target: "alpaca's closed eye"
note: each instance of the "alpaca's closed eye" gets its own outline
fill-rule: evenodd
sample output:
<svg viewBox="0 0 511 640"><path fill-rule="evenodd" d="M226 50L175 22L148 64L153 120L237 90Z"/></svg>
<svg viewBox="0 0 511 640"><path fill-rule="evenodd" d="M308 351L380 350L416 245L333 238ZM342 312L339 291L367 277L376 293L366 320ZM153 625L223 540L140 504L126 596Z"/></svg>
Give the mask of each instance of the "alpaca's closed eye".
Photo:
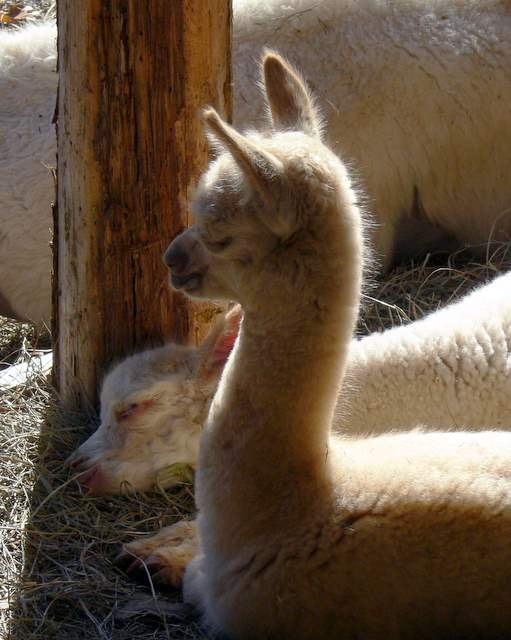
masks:
<svg viewBox="0 0 511 640"><path fill-rule="evenodd" d="M218 253L222 251L228 247L232 244L233 238L231 237L226 237L220 240L213 241L202 239L203 244L210 252L214 253Z"/></svg>

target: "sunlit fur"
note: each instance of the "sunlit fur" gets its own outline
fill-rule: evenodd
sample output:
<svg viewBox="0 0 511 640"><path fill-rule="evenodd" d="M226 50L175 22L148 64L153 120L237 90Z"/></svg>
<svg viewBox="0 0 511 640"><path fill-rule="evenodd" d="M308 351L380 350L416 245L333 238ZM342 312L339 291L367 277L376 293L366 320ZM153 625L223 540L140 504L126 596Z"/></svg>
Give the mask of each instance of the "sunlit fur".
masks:
<svg viewBox="0 0 511 640"><path fill-rule="evenodd" d="M345 393L340 394L334 425L344 425L344 433L376 433L418 425L428 428L457 430L511 429L511 272L495 278L489 285L480 286L460 300L414 323L370 335L352 343L349 352Z"/></svg>
<svg viewBox="0 0 511 640"><path fill-rule="evenodd" d="M49 324L51 317L51 247L51 203L54 199L54 182L50 169L56 165L55 129L52 120L56 105L56 30L52 24L29 26L19 30L0 29L0 278L0 314Z"/></svg>
<svg viewBox="0 0 511 640"><path fill-rule="evenodd" d="M332 430L348 435L374 434L419 425L426 429L479 430L511 426L511 280L511 274L503 274L488 285L477 288L459 301L414 323L350 341L345 382L340 392L332 425ZM214 347L211 337L219 332L230 335L233 330L228 318L222 317L205 343L200 348L168 346L122 360L105 379L101 396L103 418L100 427L73 455L74 468L83 470L90 479L90 469L100 464L101 472L88 481L88 490L106 493L151 488L157 484L161 473L169 465L186 462L195 467L201 428L229 352L224 353L206 379L197 363L203 361ZM126 420L120 421L115 416L134 403L139 407Z"/></svg>
<svg viewBox="0 0 511 640"><path fill-rule="evenodd" d="M79 479L90 494L103 494L152 489L159 481L159 474L171 465L177 463L196 466L200 434L219 377L237 334L241 311L235 308L220 318L214 325L207 338L199 348L172 344L136 354L116 364L106 376L101 389L101 423L95 433L76 449L67 462L74 472L81 472Z"/></svg>
<svg viewBox="0 0 511 640"><path fill-rule="evenodd" d="M228 361L210 409L200 444L196 489L200 551L184 573L184 596L201 609L206 623L234 638L362 638L505 637L511 625L511 434L505 432L407 433L348 440L329 433L359 304L362 257L361 218L346 170L314 133L304 131L303 113L309 98L301 81L278 57L269 53L264 60L265 86L272 116L286 105L296 126L270 137L240 136L210 110L204 115L208 130L235 160L217 162L201 184L198 199L205 205L196 223L199 236L215 236L218 226L233 239L231 251L235 252L238 227L262 236L261 247L254 241L249 261L226 255L224 270L215 262L215 279L244 306L244 315L235 349ZM231 190L231 205L222 212L215 209L219 193ZM285 101L274 103L275 84L288 89Z"/></svg>
<svg viewBox="0 0 511 640"><path fill-rule="evenodd" d="M157 484L157 474L170 464L178 462L195 466L201 430L217 380L202 379L197 365L199 360L195 349L172 344L154 350L135 354L112 369L103 382L101 394L101 422L99 428L67 459L74 472L81 472L80 481L92 495L151 489Z"/></svg>

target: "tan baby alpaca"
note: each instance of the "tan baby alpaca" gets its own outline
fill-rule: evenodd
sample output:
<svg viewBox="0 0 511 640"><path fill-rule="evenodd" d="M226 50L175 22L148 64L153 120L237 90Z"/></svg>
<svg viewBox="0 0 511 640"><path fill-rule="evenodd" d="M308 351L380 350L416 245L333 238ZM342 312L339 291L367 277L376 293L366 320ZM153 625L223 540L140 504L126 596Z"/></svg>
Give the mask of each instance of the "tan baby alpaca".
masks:
<svg viewBox="0 0 511 640"><path fill-rule="evenodd" d="M184 598L200 607L206 623L235 638L352 639L505 637L511 629L511 435L507 433L407 433L352 440L330 435L331 422L359 304L363 244L360 214L345 166L322 144L318 113L299 75L272 52L264 56L264 85L273 128L268 132L239 134L210 109L203 114L213 143L223 150L200 181L195 201L196 224L173 241L166 254L174 286L196 297L236 300L242 304L245 314L234 351L226 366L205 425L200 448L197 479L199 552L184 573ZM183 536L176 535L176 569L183 565ZM172 547L168 548L167 561L172 569Z"/></svg>

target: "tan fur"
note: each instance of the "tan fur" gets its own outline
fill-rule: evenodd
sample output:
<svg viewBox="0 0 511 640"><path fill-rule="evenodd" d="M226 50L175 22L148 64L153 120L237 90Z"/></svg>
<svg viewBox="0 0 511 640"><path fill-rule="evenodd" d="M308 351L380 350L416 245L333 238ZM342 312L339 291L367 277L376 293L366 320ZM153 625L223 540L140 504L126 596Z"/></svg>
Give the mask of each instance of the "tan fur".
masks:
<svg viewBox="0 0 511 640"><path fill-rule="evenodd" d="M272 211L261 211L267 206L228 151L211 165L198 187L195 228L185 233L213 246L223 237L220 252L203 251L204 263L198 264L192 294L237 299L246 310L238 341L226 367L210 411L201 442L197 480L198 526L201 551L185 571L184 598L200 607L208 624L232 637L248 638L360 638L505 637L511 627L511 437L510 433L409 433L350 441L330 436L332 417L360 296L362 234L360 216L344 166L315 138L301 132L297 122L296 130L278 131L267 137L251 134L247 146L235 135L230 138L246 161L255 144L282 163L282 174L269 176L265 189L271 192L276 206ZM280 64L282 86L296 82L291 93L304 110L307 93L298 76L273 54L268 54L265 63ZM277 236L271 229L287 226L291 234ZM285 224L267 225L271 217Z"/></svg>
<svg viewBox="0 0 511 640"><path fill-rule="evenodd" d="M173 525L161 529L156 535L148 536L125 545L117 561L127 563L128 572L145 567L150 570L156 568L152 575L152 580L177 588L181 587L183 576L188 565L198 553L198 543L196 525L196 521L180 521Z"/></svg>

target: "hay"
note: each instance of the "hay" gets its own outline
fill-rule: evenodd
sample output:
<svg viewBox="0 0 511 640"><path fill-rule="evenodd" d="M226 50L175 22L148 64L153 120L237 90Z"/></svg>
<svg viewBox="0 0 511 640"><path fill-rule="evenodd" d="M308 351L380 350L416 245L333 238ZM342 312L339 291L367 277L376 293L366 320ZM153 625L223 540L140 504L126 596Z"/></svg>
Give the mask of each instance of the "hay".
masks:
<svg viewBox="0 0 511 640"><path fill-rule="evenodd" d="M64 414L57 409L57 398L47 384L35 380L31 385L1 397L2 427L0 435L1 501L2 514L0 574L5 577L0 592L0 632L2 638L22 639L37 638L171 638L201 637L200 631L193 624L177 629L175 620L168 619L157 601L151 615L130 615L127 605L136 606L148 591L145 586L127 578L113 563L122 542L144 533L155 531L190 512L193 505L191 485L184 485L178 492L94 499L81 496L76 483L63 468L62 461L92 427L79 415Z"/></svg>
<svg viewBox="0 0 511 640"><path fill-rule="evenodd" d="M48 333L44 329L39 330L29 324L16 322L0 316L0 369L16 362L23 358L31 349L46 349L50 347L51 340Z"/></svg>
<svg viewBox="0 0 511 640"><path fill-rule="evenodd" d="M0 21L0 28L10 28L19 26L28 21L56 19L56 0L32 0L27 2L23 2L19 0L0 0L0 16L12 16L14 20L4 20Z"/></svg>
<svg viewBox="0 0 511 640"><path fill-rule="evenodd" d="M421 261L401 266L395 269L381 280L373 285L363 297L358 333L362 335L417 320L463 296L466 292L493 279L500 272L510 271L511 267L511 243L494 242L490 245L460 250L447 256L443 254L433 255L429 254ZM474 259L474 255L483 256L483 260Z"/></svg>
<svg viewBox="0 0 511 640"><path fill-rule="evenodd" d="M0 589L0 637L15 640L62 638L69 640L102 638L140 640L172 638L207 638L194 621L180 622L171 603L179 600L179 594L172 592L161 593L160 589L127 576L113 563L122 543L146 532L153 532L191 513L193 508L191 486L187 485L176 491L160 489L158 493L125 497L89 498L80 495L77 484L62 467L63 460L95 427L87 417L60 413L56 396L46 382L37 380L22 388L5 393L0 400L0 452L1 484L0 574L5 577ZM488 281L500 271L511 269L511 246L499 245L494 247L486 262L476 262L463 252L449 256L447 263L431 256L421 262L397 269L374 286L367 298L359 328L360 333L409 322L457 298L475 285ZM26 334L20 331L21 342L30 347Z"/></svg>

